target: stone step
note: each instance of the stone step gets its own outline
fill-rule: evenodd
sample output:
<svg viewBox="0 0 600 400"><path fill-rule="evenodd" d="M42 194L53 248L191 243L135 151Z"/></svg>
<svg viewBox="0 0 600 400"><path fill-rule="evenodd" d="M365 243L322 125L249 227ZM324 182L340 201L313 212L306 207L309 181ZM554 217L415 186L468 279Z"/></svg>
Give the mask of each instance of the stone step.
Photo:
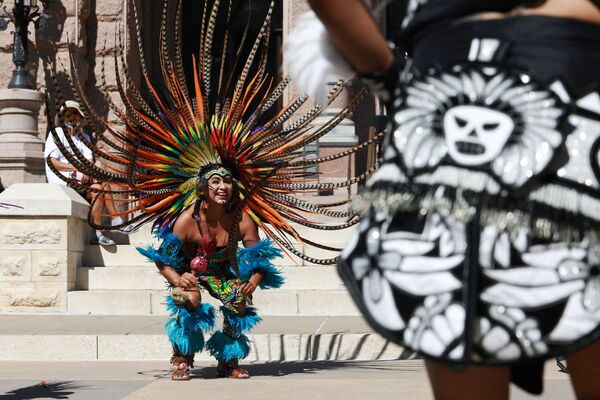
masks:
<svg viewBox="0 0 600 400"><path fill-rule="evenodd" d="M87 245L86 250L83 256L83 265L88 267L93 266L125 267L153 266L155 264L140 254L133 245L123 244L118 244L110 246ZM310 257L325 259L333 258L339 256L340 251L331 251L298 244L294 248ZM273 265L281 266L317 265L301 259L294 255L290 254L273 260Z"/></svg>
<svg viewBox="0 0 600 400"><path fill-rule="evenodd" d="M351 227L343 230L325 231L314 230L298 224L291 224L301 236L318 243L322 244L331 245L339 247L347 242L355 227ZM156 242L156 238L151 234L151 224L146 224L140 228L137 232L133 232L127 235L119 232L107 232L106 235L113 239L118 245L129 244L136 246L146 246ZM297 240L291 237L290 241L294 244L299 244ZM259 232L261 237L265 237L264 233Z"/></svg>
<svg viewBox="0 0 600 400"><path fill-rule="evenodd" d="M277 289L265 291L258 290L254 296L254 304L261 315L359 315L359 311L346 290L289 290ZM67 313L72 314L119 315L144 315L155 314L162 315L166 314L165 303L166 290L82 290L67 292ZM221 305L218 301L203 292L203 301L215 305Z"/></svg>
<svg viewBox="0 0 600 400"><path fill-rule="evenodd" d="M104 246L96 245L87 245L86 250L83 256L83 265L87 266L131 267L148 266L154 267L154 263L143 256L136 250L135 246L123 244L123 245ZM273 264L279 266L303 265L303 261L297 257L293 256L274 259Z"/></svg>
<svg viewBox="0 0 600 400"><path fill-rule="evenodd" d="M162 316L113 316L33 315L0 315L0 360L5 361L121 361L164 360L166 364L172 352L163 328L166 318ZM348 360L389 360L413 357L411 353L375 334L360 316L333 317L325 316L273 316L264 319L249 336L251 343L251 352L245 362L262 361ZM196 356L196 361L209 361L210 357L204 351Z"/></svg>
<svg viewBox="0 0 600 400"><path fill-rule="evenodd" d="M82 290L163 290L166 286L166 281L154 266L107 267L102 266L98 267L80 267L77 271L77 289ZM293 267L281 267L280 269L286 281L282 289L287 290L342 290L344 286L334 266L320 266L316 267L308 266Z"/></svg>

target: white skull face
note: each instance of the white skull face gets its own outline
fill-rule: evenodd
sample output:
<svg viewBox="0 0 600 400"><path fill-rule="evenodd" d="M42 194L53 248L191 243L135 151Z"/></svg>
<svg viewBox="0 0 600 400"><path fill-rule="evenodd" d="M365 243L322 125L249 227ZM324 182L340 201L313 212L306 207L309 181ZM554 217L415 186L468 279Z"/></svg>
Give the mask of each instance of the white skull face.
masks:
<svg viewBox="0 0 600 400"><path fill-rule="evenodd" d="M504 113L483 107L468 105L461 105L452 108L445 113L443 124L449 154L456 163L468 166L479 165L493 161L502 151L514 128L514 123L510 117Z"/></svg>

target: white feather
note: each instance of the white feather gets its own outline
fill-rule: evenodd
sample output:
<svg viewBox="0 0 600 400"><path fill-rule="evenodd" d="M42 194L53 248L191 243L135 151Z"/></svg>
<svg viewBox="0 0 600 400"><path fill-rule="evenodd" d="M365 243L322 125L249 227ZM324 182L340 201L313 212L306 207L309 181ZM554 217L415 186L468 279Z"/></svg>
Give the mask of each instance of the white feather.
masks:
<svg viewBox="0 0 600 400"><path fill-rule="evenodd" d="M323 105L327 104L327 96L329 91L328 84L333 84L340 79L347 80L353 76L354 72L349 64L331 41L324 26L313 11L309 11L299 17L295 28L291 31L283 49L283 59L287 65L289 74L297 88L302 92L314 97L317 103Z"/></svg>

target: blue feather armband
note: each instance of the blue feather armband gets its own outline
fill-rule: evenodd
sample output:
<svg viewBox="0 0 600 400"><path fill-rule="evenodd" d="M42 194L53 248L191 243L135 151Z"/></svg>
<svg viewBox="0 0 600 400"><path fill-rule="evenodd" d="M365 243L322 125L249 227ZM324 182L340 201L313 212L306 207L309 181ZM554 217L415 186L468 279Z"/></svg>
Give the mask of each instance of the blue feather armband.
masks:
<svg viewBox="0 0 600 400"><path fill-rule="evenodd" d="M247 281L255 272L259 271L265 274L259 285L261 289L280 288L284 282L284 278L280 270L273 265L271 260L278 257L282 257L282 253L281 249L275 246L271 240L265 239L261 239L255 246L241 249L238 252L238 265L240 276L243 281Z"/></svg>
<svg viewBox="0 0 600 400"><path fill-rule="evenodd" d="M170 266L179 272L181 265L184 261L183 253L182 251L183 243L177 236L170 232L166 232L162 234L158 232L157 237L162 240L162 241L158 249L154 249L152 246L142 247L137 247L138 252L153 261L161 263Z"/></svg>

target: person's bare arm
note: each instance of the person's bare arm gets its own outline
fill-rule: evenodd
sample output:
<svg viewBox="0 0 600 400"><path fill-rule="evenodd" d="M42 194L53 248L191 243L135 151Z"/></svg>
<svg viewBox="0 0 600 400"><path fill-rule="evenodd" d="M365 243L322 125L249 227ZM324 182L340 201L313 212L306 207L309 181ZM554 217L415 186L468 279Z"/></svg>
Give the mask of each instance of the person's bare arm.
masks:
<svg viewBox="0 0 600 400"><path fill-rule="evenodd" d="M386 69L392 64L394 57L378 27L369 12L365 4L360 0L307 0L326 27L333 41L336 46L357 71L365 73Z"/></svg>
<svg viewBox="0 0 600 400"><path fill-rule="evenodd" d="M240 222L240 234L245 247L252 247L256 245L260 239L257 226L254 222L248 215L244 213ZM241 292L246 296L250 296L256 289L265 275L260 271L256 271L250 278L250 279L241 286Z"/></svg>
<svg viewBox="0 0 600 400"><path fill-rule="evenodd" d="M245 247L252 247L258 243L260 239L257 226L247 213L243 213L239 226L240 234L243 243Z"/></svg>
<svg viewBox="0 0 600 400"><path fill-rule="evenodd" d="M156 261L156 266L164 277L173 286L192 290L197 288L198 282L197 278L193 274L186 272L180 275L172 266L166 265ZM191 224L195 223L195 222L188 213L184 212L176 221L173 227L173 234L175 235L183 241L186 239L191 228Z"/></svg>
<svg viewBox="0 0 600 400"><path fill-rule="evenodd" d="M52 164L56 169L60 171L64 171L75 172L76 170L74 167L68 164L61 162L56 158L54 157L50 157L50 160Z"/></svg>

